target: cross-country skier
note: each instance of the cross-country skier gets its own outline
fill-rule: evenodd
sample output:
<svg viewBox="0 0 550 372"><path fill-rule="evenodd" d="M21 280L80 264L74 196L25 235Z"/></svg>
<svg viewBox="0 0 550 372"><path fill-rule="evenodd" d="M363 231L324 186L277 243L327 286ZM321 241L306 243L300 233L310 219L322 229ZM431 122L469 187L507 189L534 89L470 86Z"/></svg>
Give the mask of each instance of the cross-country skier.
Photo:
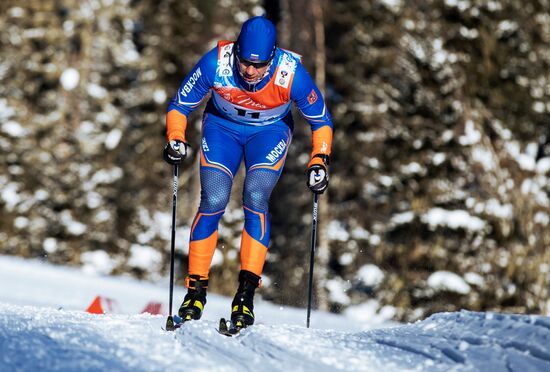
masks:
<svg viewBox="0 0 550 372"><path fill-rule="evenodd" d="M270 236L268 205L271 193L281 174L292 136L293 122L290 107L293 101L312 128L312 146L311 159L307 167L307 186L315 193L323 193L328 185L328 166L332 140L332 121L321 93L301 63L299 55L277 47L275 26L264 17L254 17L244 22L237 41L219 41L217 46L205 54L186 77L168 106L166 123L168 142L164 149L164 159L171 164L180 164L187 154L186 128L189 114L197 107L208 92L212 93L203 115L200 161L201 202L190 233L188 275L185 282L188 290L178 314L185 320L200 319L205 304L210 265L217 243L219 221L224 212L229 199L233 180L243 158L246 169L243 198L245 220L240 249L241 270L239 274L239 287L232 303L231 321L244 327L254 323L253 300L255 289L259 287Z"/></svg>

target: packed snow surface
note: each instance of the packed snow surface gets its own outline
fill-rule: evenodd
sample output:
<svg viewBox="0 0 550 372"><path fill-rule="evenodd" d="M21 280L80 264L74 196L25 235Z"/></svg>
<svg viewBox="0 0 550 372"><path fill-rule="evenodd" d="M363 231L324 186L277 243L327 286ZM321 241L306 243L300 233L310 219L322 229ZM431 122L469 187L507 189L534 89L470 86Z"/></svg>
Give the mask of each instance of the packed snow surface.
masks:
<svg viewBox="0 0 550 372"><path fill-rule="evenodd" d="M211 295L202 320L189 323L175 332L166 332L161 329L165 322L164 315L130 314L140 301L160 294L161 287L126 279L90 277L80 271L0 257L0 371L54 370L59 371L236 371L240 370L259 371L332 371L336 370L369 371L550 371L550 317L461 311L456 313L441 313L416 323L383 328L368 329L348 318L319 312L312 313L313 327L308 329L303 325L305 312L301 309L283 308L261 301L256 308L258 324L241 332L238 337L228 338L216 332L216 318L228 311L230 299ZM125 302L127 314L92 315L77 309L79 302L94 290L101 290ZM35 306L24 305L27 297ZM183 293L179 288L176 299Z"/></svg>

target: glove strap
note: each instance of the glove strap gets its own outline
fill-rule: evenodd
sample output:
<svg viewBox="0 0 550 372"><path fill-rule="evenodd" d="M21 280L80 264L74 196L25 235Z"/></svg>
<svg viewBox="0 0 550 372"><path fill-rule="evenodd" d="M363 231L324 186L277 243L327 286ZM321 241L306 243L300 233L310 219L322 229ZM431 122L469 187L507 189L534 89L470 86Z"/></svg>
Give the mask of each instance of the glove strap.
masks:
<svg viewBox="0 0 550 372"><path fill-rule="evenodd" d="M317 158L317 157L322 159L325 165L328 166L330 163L330 159L329 155L318 153L320 154L316 154L311 158Z"/></svg>

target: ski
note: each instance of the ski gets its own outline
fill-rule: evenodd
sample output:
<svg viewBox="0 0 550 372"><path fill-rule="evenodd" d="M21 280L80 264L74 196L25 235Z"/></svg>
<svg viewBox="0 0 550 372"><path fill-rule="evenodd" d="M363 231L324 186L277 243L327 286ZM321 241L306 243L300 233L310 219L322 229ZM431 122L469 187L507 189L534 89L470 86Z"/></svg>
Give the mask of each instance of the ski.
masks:
<svg viewBox="0 0 550 372"><path fill-rule="evenodd" d="M238 335L242 329L247 328L244 324L239 321L236 325L232 323L234 322L228 321L227 322L225 318L221 318L219 324L219 328L217 329L218 333L228 337L232 337ZM228 325L229 322L229 327Z"/></svg>

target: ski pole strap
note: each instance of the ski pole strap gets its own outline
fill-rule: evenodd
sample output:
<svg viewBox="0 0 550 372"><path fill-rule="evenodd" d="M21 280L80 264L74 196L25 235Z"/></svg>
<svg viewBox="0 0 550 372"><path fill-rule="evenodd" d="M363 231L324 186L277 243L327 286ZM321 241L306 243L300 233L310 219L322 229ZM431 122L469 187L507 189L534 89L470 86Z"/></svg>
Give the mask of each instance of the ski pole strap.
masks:
<svg viewBox="0 0 550 372"><path fill-rule="evenodd" d="M318 153L313 156L312 159L315 158L321 158L323 162L325 165L329 165L330 163L330 156L325 154Z"/></svg>

